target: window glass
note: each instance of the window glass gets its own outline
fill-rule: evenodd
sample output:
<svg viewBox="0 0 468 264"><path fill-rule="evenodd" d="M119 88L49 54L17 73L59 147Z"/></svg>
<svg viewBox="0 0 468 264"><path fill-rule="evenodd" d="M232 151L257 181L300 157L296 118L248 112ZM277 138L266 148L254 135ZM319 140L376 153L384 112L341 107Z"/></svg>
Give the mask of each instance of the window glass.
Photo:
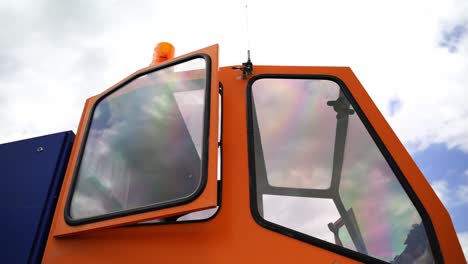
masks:
<svg viewBox="0 0 468 264"><path fill-rule="evenodd" d="M202 182L201 167L201 158L204 150L203 133L206 85L206 62L201 57L179 64L179 68L169 67L141 76L106 96L97 103L93 112L80 164L75 176L76 180L69 213L72 219L82 219L151 206L166 205L192 196L200 187ZM185 64L190 65L190 70L184 71L178 70ZM199 65L198 69L194 69L193 65Z"/></svg>
<svg viewBox="0 0 468 264"><path fill-rule="evenodd" d="M260 79L255 82L252 89L258 120L258 127L260 132L268 183L273 186L284 187L323 189L329 188L331 179L331 172L333 157L334 134L335 124L334 118L336 114L327 107L327 100L332 100L338 96L338 89L329 89L336 84L326 80L303 82L285 79Z"/></svg>
<svg viewBox="0 0 468 264"><path fill-rule="evenodd" d="M172 216L167 218L156 219L148 221L141 222L137 224L154 224L165 223L186 222L202 220L206 220L211 218L215 216L220 209L220 204L215 208L213 208L196 211L186 214ZM222 99L220 94L219 96L219 102L218 116L220 121L218 127L218 142L221 142L222 124ZM218 183L220 183L222 175L221 170L222 146L218 144L218 158L217 175Z"/></svg>
<svg viewBox="0 0 468 264"><path fill-rule="evenodd" d="M263 194L264 212L263 218L269 221L309 235L320 238L331 243L335 243L334 234L328 230L327 225L339 218L339 214L335 207L331 199L325 199L302 197L271 195ZM308 221L303 221L304 217L308 219Z"/></svg>
<svg viewBox="0 0 468 264"><path fill-rule="evenodd" d="M350 116L350 124L348 128L348 139L346 144L341 181L339 191L341 199L346 209L353 209L356 220L359 224L362 237L369 253L385 260L390 260L407 248L413 248L415 253L422 253L426 250L430 251L421 218L398 181L382 154L371 139L364 125L360 122L353 122L354 118ZM412 229L418 230L418 239L412 238L416 235ZM413 242L409 244L404 241Z"/></svg>
<svg viewBox="0 0 468 264"><path fill-rule="evenodd" d="M305 79L264 78L256 80L252 85L252 96L251 101L254 151L255 163L255 180L258 214L267 221L328 242L386 261L397 263L430 263L434 262L422 219L381 152L336 82L329 80Z"/></svg>

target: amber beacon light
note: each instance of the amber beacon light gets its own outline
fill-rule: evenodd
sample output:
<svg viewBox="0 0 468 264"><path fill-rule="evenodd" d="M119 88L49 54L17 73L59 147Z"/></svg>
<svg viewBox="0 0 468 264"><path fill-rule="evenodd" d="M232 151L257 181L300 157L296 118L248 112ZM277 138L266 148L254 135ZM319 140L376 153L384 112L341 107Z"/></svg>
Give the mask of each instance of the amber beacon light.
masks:
<svg viewBox="0 0 468 264"><path fill-rule="evenodd" d="M150 66L156 65L168 60L174 58L175 49L173 45L171 43L167 42L159 42L154 49L153 58L151 63Z"/></svg>

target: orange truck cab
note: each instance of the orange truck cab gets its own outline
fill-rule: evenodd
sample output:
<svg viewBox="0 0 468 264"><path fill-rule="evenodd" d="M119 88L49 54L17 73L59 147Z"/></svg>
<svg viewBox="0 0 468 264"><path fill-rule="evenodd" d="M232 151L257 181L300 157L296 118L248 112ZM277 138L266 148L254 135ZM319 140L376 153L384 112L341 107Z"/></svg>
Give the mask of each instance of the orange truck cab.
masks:
<svg viewBox="0 0 468 264"><path fill-rule="evenodd" d="M422 263L466 263L449 214L349 67L302 67L253 65L250 60L240 66L218 67L218 46L214 45L176 58L161 60L153 58L154 65L141 69L105 91L87 99L63 178L42 256L42 263Z"/></svg>

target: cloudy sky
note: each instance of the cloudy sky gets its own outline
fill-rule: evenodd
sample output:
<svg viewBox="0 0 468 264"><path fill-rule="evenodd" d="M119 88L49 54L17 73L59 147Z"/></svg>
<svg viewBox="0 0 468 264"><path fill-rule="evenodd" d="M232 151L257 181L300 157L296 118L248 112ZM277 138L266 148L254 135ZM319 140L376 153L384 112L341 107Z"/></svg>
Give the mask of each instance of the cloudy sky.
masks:
<svg viewBox="0 0 468 264"><path fill-rule="evenodd" d="M0 143L66 130L76 130L85 99L105 89L136 70L149 64L154 46L157 42L168 41L174 44L178 55L216 43L220 43L220 66L242 63L248 46L251 50L254 64L291 65L336 65L351 66L388 121L410 152L450 212L467 255L468 251L468 224L463 222L463 216L468 210L468 106L468 1L464 0L322 1L248 1L248 13L245 9L245 0L224 2L204 0L192 1L103 1L81 0L71 1L49 0L2 0L0 4L0 87Z"/></svg>

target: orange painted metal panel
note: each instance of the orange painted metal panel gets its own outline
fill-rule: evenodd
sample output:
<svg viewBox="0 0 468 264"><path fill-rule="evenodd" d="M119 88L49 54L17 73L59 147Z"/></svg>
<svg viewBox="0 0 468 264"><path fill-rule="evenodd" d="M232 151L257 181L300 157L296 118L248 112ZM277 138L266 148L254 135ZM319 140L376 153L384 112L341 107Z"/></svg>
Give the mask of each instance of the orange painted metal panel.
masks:
<svg viewBox="0 0 468 264"><path fill-rule="evenodd" d="M223 84L223 117L222 194L222 202L219 212L213 219L203 222L140 226L129 226L96 231L64 237L50 236L43 259L43 263L129 263L163 262L178 263L318 263L359 263L359 262L263 228L254 221L250 211L248 160L247 154L246 101L245 89L247 81L241 79L241 71L228 67L220 69L220 78Z"/></svg>
<svg viewBox="0 0 468 264"><path fill-rule="evenodd" d="M218 214L210 221L174 224L160 224L141 226L127 226L78 234L73 236L59 237L51 233L43 259L44 263L79 263L112 262L116 263L139 262L204 263L291 263L358 263L357 261L264 228L254 221L250 209L249 179L246 116L246 86L248 79L241 79L242 72L228 67L222 67L219 73L220 80L223 84L222 175L222 203ZM449 216L447 212L405 149L350 69L345 67L310 67L254 66L254 73L309 74L336 76L344 82L407 179L431 218L440 244L445 263L464 263L464 258ZM55 215L54 225L63 224L63 211L64 195L71 179L65 179L59 206ZM78 133L78 140L82 134L83 120L87 120L87 110L93 102L92 97L87 103ZM137 215L129 223L151 218L143 215ZM217 140L214 136L209 140ZM106 227L113 224L108 222ZM75 158L77 150L74 149Z"/></svg>
<svg viewBox="0 0 468 264"><path fill-rule="evenodd" d="M357 78L349 67L301 67L281 66L267 67L255 66L255 74L303 74L328 75L337 77L344 82L359 106L392 156L413 190L418 197L432 221L443 257L445 263L464 263L465 259L449 214L437 196L427 180L421 172L405 148L374 103Z"/></svg>
<svg viewBox="0 0 468 264"><path fill-rule="evenodd" d="M171 62L171 60L153 67L148 67L136 72L117 84L98 95L88 99L86 103L77 133L61 192L58 202L52 227L51 232L54 236L61 236L78 233L86 231L112 227L164 217L215 207L217 204L217 146L218 130L217 131L218 118L218 46L214 45L204 49L199 50L177 58L175 59L181 59L196 54L208 54L211 58L211 98L210 106L211 112L210 116L209 143L208 178L205 188L199 197L190 203L149 212L132 215L105 220L92 223L71 226L66 223L64 217L64 212L66 204L66 200L69 194L72 182L72 178L77 161L85 130L86 123L90 118L91 109L98 99L108 92L149 70L149 69L162 67Z"/></svg>

